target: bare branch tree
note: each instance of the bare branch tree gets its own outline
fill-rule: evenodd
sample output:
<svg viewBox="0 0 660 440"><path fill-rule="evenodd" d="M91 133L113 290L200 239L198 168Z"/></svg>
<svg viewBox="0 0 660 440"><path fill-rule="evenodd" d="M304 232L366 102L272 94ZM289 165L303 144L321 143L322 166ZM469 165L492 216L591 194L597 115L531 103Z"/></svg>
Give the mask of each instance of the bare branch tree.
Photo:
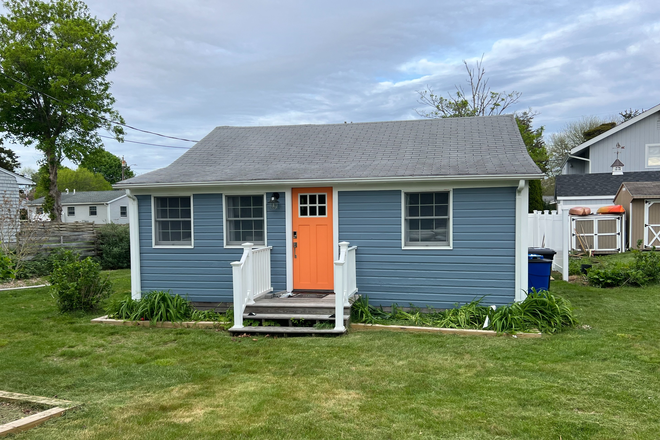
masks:
<svg viewBox="0 0 660 440"><path fill-rule="evenodd" d="M486 71L483 66L483 57L471 68L467 61L463 61L468 77L469 93L465 92L464 86L455 86L456 90L455 94L449 93L446 98L435 93L428 84L425 90L419 91L418 103L434 108L430 111L415 109L420 116L428 118L441 118L498 115L503 114L507 109L518 101L522 94L521 92L493 92L489 85L489 80L485 75Z"/></svg>

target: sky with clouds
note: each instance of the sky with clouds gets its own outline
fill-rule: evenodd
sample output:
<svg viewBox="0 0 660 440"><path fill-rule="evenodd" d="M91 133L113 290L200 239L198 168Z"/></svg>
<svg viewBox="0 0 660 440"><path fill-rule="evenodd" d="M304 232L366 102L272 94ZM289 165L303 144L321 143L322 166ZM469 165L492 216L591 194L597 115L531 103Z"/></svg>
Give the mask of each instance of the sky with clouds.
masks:
<svg viewBox="0 0 660 440"><path fill-rule="evenodd" d="M116 13L117 68L111 75L116 107L128 124L147 130L198 140L219 125L254 125L311 124L417 119L418 91L429 85L437 92L448 92L467 80L463 60L472 63L482 57L492 91L518 91L523 94L513 111L531 108L539 113L534 122L546 126L546 134L558 131L567 123L586 115L609 116L629 108L647 109L660 103L660 3L656 0L622 1L526 1L490 0L457 2L441 0L377 1L243 0L239 1L183 0L87 0L91 13L105 20ZM106 140L106 149L122 157L140 174L168 165L186 150L179 148L161 148ZM126 140L189 148L192 144L127 130ZM40 154L26 147L13 146L23 165L35 168Z"/></svg>

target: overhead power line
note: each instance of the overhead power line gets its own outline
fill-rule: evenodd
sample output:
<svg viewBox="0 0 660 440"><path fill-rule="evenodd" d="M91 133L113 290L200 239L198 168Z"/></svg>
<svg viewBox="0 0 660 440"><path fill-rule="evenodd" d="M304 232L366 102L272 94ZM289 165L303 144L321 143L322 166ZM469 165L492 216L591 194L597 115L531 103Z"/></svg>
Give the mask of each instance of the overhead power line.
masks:
<svg viewBox="0 0 660 440"><path fill-rule="evenodd" d="M189 139L166 135L159 133L147 130L142 129L117 121L109 119L99 115L95 115L102 120L107 122L141 132L158 136L171 139L195 143L199 141ZM6 74L3 69L0 68L0 74L8 79L24 86L33 91L49 98L55 101L67 105L63 101L33 87L21 81ZM183 147L177 147L180 148L185 148Z"/></svg>
<svg viewBox="0 0 660 440"><path fill-rule="evenodd" d="M124 139L123 142L133 143L137 144L153 146L166 148L183 149L187 150L193 147L173 146L165 145L149 143L136 141L128 140ZM102 135L98 135L102 138L114 140L116 140L116 138L108 136Z"/></svg>

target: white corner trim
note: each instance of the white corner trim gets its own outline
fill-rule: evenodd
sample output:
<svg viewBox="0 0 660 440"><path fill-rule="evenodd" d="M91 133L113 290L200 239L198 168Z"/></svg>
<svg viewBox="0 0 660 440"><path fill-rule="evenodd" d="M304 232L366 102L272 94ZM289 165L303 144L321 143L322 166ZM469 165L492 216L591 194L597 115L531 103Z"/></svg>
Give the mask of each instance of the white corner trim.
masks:
<svg viewBox="0 0 660 440"><path fill-rule="evenodd" d="M401 190L401 205L400 209L401 215L401 246L402 250L452 250L453 248L453 197L453 188L440 188L430 189L426 188L422 190ZM449 192L448 205L448 245L405 245L405 210L406 206L405 199L405 194L409 192Z"/></svg>
<svg viewBox="0 0 660 440"><path fill-rule="evenodd" d="M129 229L130 245L131 267L131 295L132 299L137 300L141 299L141 272L140 249L139 224L138 202L136 197L132 195L128 188L126 191L128 197L129 209Z"/></svg>
<svg viewBox="0 0 660 440"><path fill-rule="evenodd" d="M152 248L167 249L189 249L194 248L195 233L194 220L194 200L193 194L189 193L186 195L156 195L158 196L151 195L151 215L152 237ZM183 245L158 245L156 242L155 198L160 198L163 197L190 197L191 215L191 243ZM129 207L129 217L131 210Z"/></svg>
<svg viewBox="0 0 660 440"><path fill-rule="evenodd" d="M527 180L521 179L516 191L515 236L515 284L514 300L517 302L523 301L526 297L526 293L528 286L527 240L528 218L528 195L529 189Z"/></svg>
<svg viewBox="0 0 660 440"><path fill-rule="evenodd" d="M332 189L332 210L333 232L333 262L339 260L339 219L338 208L339 198L338 194L339 192L334 186ZM333 265L333 271L335 268L334 263Z"/></svg>
<svg viewBox="0 0 660 440"><path fill-rule="evenodd" d="M289 294L293 291L293 241L292 218L293 214L292 211L293 207L292 192L292 188L288 188L283 191L285 195L284 205L285 213L286 241L286 289Z"/></svg>

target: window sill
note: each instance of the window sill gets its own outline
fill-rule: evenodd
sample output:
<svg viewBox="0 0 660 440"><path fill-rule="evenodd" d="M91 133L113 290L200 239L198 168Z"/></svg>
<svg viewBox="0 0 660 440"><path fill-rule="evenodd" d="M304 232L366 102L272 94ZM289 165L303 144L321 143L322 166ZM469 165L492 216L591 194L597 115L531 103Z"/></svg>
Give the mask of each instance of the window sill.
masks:
<svg viewBox="0 0 660 440"><path fill-rule="evenodd" d="M406 245L402 246L403 251L404 250L452 250L454 246L448 245L440 245L434 246L436 245L422 246L415 246Z"/></svg>
<svg viewBox="0 0 660 440"><path fill-rule="evenodd" d="M243 246L241 245L233 245L235 244L229 245L230 244L225 244L224 247L226 249L243 249ZM253 247L267 247L267 246L264 242L264 244L255 243L254 242Z"/></svg>
<svg viewBox="0 0 660 440"><path fill-rule="evenodd" d="M192 245L152 245L152 248L169 249L191 249L195 247Z"/></svg>

